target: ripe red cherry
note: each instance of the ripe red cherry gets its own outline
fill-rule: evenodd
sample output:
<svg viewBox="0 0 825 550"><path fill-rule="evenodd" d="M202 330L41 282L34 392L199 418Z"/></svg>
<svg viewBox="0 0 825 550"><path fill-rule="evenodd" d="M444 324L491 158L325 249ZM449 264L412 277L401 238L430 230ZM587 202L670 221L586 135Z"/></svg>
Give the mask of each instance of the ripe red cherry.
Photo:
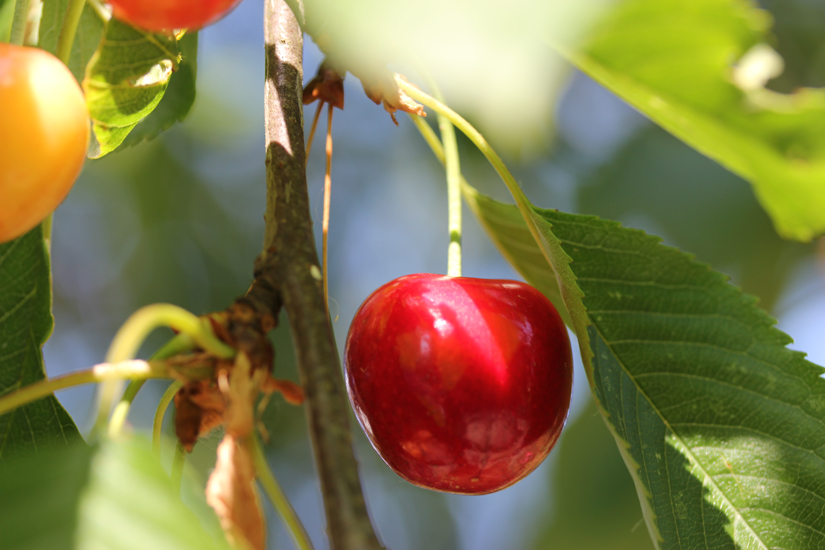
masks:
<svg viewBox="0 0 825 550"><path fill-rule="evenodd" d="M454 493L483 494L503 489L522 479L540 464L558 439L568 412L572 382L572 355L564 323L549 300L534 288L521 282L418 274L401 277L377 289L360 307L353 320L346 342L345 361L347 388L358 419L379 455L398 475L421 487Z"/></svg>
<svg viewBox="0 0 825 550"><path fill-rule="evenodd" d="M241 1L239 0L108 0L113 10L114 17L135 26L151 31L159 31L177 29L197 29L213 23L225 15Z"/></svg>

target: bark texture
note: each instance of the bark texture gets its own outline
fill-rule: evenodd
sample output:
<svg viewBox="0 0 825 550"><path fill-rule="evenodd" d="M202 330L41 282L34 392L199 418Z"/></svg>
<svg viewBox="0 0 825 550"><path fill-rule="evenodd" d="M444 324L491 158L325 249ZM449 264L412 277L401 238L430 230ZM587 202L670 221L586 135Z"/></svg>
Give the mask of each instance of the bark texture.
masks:
<svg viewBox="0 0 825 550"><path fill-rule="evenodd" d="M333 550L377 550L382 548L369 520L353 452L346 393L331 324L325 311L320 265L312 229L306 177L303 126L302 83L302 32L290 6L285 0L265 0L266 81L265 85L267 193L264 251L256 262L256 279L245 300L259 310L269 308L276 320L281 303L286 308L292 331L301 379L306 397L305 405L324 502L330 546ZM289 1L296 10L302 10L301 2Z"/></svg>

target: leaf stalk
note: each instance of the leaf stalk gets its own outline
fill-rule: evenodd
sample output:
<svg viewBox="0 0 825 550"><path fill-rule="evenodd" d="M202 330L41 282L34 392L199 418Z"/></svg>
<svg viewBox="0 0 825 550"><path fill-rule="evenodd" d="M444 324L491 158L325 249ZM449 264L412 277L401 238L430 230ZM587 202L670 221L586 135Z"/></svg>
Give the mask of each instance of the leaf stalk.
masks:
<svg viewBox="0 0 825 550"><path fill-rule="evenodd" d="M268 464L260 441L257 436L251 436L252 452L257 477L259 482L290 533L296 548L300 550L313 550L313 545L300 519L281 488Z"/></svg>
<svg viewBox="0 0 825 550"><path fill-rule="evenodd" d="M8 394L0 398L0 416L16 408L31 402L48 396L56 391L83 384L132 379L171 378L171 374L162 362L134 360L115 363L103 363L86 370L80 371L49 379L45 379Z"/></svg>
<svg viewBox="0 0 825 550"><path fill-rule="evenodd" d="M16 0L15 6L13 14L12 25L9 39L9 43L15 45L22 46L24 42L27 19L31 0Z"/></svg>
<svg viewBox="0 0 825 550"><path fill-rule="evenodd" d="M56 50L56 55L64 64L68 66L72 48L76 34L85 4L85 0L69 0L59 35Z"/></svg>

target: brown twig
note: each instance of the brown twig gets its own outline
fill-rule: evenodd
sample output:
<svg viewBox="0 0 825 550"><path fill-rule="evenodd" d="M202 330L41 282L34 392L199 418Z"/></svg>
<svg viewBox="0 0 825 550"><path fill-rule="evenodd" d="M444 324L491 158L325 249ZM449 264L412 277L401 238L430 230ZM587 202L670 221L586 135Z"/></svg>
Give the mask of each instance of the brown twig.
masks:
<svg viewBox="0 0 825 550"><path fill-rule="evenodd" d="M266 0L265 5L266 80L265 88L267 189L264 252L256 262L256 279L245 300L259 311L269 308L275 319L282 300L290 320L302 384L306 394L306 409L326 512L328 536L332 550L376 550L382 548L369 521L353 453L345 390L332 330L324 305L321 273L311 223L305 167L302 102L302 32L286 0Z"/></svg>

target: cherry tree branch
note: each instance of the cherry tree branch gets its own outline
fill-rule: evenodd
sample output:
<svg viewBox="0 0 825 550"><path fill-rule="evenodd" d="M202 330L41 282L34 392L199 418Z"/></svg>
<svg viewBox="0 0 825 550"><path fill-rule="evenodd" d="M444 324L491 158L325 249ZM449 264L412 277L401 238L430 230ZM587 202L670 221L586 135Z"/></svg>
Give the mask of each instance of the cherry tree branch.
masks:
<svg viewBox="0 0 825 550"><path fill-rule="evenodd" d="M303 131L302 74L303 35L290 5L302 12L302 4L294 0L265 0L266 81L265 86L265 112L267 195L264 251L256 262L256 278L251 289L242 300L260 312L270 313L275 320L282 304L286 308L292 330L302 385L306 395L306 411L324 502L331 550L377 550L382 548L369 520L353 453L346 394L331 324L324 306L322 279L311 221L305 168L306 162Z"/></svg>

